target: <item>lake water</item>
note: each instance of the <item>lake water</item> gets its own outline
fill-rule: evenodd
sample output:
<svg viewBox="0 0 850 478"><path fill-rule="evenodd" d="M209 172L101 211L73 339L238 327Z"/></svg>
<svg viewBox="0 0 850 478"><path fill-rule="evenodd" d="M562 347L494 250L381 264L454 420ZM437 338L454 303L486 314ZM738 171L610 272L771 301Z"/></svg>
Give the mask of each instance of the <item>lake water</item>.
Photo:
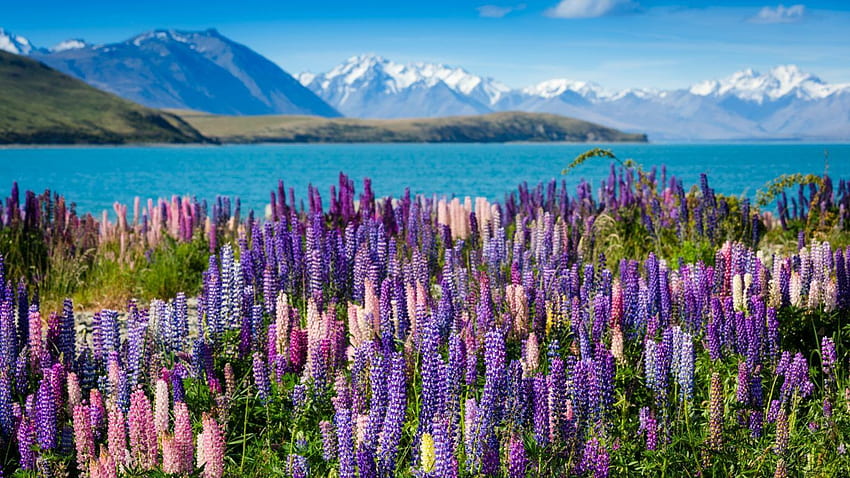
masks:
<svg viewBox="0 0 850 478"><path fill-rule="evenodd" d="M608 161L596 157L564 177L559 172L579 154L597 145L580 144L337 144L333 145L262 145L119 147L20 148L0 149L0 189L7 191L16 180L22 191L28 189L40 192L48 188L64 195L85 213L110 209L114 201L131 204L134 197L155 198L180 194L212 199L217 195L240 196L244 210L264 207L279 178L296 190L297 197L305 198L308 183L318 187L327 206L329 186L337 183L339 171L354 179L359 192L362 188L362 178L370 177L377 196L400 196L408 186L413 193L487 197L497 201L523 181L531 184L563 177L573 186L582 178L593 181L594 187L608 173ZM850 144L625 144L603 145L622 159L632 158L645 167L667 165L667 172L683 179L686 188L697 183L700 172L708 172L710 185L719 193L754 195L766 182L783 173L824 173L826 163L833 178L850 178Z"/></svg>

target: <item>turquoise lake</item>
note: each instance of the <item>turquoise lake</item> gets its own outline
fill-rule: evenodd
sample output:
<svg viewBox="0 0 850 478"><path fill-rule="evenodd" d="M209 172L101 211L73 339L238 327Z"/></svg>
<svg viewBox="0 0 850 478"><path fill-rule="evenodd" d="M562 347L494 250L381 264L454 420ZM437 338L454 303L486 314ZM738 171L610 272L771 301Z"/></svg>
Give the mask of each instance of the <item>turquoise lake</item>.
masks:
<svg viewBox="0 0 850 478"><path fill-rule="evenodd" d="M445 196L482 196L498 201L524 181L532 185L552 179L565 179L571 188L582 178L593 182L594 188L608 173L608 162L597 157L563 177L560 171L578 155L596 145L580 144L398 144L264 145L32 148L0 148L0 186L4 198L15 180L22 190L42 192L47 188L65 195L82 213L111 209L114 201L131 204L134 197L149 198L170 197L175 194L214 199L216 195L239 196L245 213L249 209L262 210L279 178L301 198L305 198L308 183L318 187L327 206L329 186L337 183L340 171L354 179L358 191L362 191L362 178L371 178L376 195L399 197L408 186L412 193ZM711 186L719 193L753 196L760 187L782 173L823 173L826 167L833 179L850 178L850 144L745 144L629 144L597 145L610 149L621 159L632 158L645 167L666 165L667 172L683 179L686 188L698 182L699 174L706 171Z"/></svg>

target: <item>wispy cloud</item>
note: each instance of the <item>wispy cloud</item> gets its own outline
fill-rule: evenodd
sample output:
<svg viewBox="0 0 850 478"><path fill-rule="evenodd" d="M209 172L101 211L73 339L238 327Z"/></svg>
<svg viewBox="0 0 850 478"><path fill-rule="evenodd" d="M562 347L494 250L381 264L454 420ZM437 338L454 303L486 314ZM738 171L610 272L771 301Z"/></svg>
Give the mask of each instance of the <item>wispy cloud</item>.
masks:
<svg viewBox="0 0 850 478"><path fill-rule="evenodd" d="M775 7L765 6L753 17L749 19L753 23L771 24L782 23L795 23L803 20L806 14L805 6L801 4L792 5L787 7L781 4Z"/></svg>
<svg viewBox="0 0 850 478"><path fill-rule="evenodd" d="M501 18L512 12L525 9L526 5L523 3L514 6L484 5L476 7L480 17L489 18Z"/></svg>
<svg viewBox="0 0 850 478"><path fill-rule="evenodd" d="M612 15L631 13L638 11L639 6L636 2L629 0L561 0L557 5L545 11L546 16L557 18L593 18Z"/></svg>

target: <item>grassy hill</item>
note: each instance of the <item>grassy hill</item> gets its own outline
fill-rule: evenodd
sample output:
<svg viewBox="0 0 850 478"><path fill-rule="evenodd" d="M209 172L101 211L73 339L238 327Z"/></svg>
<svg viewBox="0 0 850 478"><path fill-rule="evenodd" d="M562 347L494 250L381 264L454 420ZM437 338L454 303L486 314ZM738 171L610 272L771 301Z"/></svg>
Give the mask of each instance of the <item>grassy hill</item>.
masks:
<svg viewBox="0 0 850 478"><path fill-rule="evenodd" d="M142 142L181 143L208 141L202 135L176 115L144 107L99 90L31 59L0 51L0 144L28 144L119 143Z"/></svg>
<svg viewBox="0 0 850 478"><path fill-rule="evenodd" d="M647 137L642 134L631 134L580 120L549 114L510 112L471 116L419 119L373 120L346 118L324 118L308 116L221 116L197 112L173 111L184 120L206 136L222 142L248 143L261 142L316 142L323 143L386 142L510 142L524 141L535 142L563 141L576 142L614 141L645 142Z"/></svg>

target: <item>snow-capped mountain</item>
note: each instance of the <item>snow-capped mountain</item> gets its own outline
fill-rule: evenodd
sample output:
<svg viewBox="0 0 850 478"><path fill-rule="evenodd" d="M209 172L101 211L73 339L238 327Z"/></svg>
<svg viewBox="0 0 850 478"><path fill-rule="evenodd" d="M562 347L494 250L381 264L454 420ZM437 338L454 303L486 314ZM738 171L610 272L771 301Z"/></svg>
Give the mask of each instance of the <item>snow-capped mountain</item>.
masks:
<svg viewBox="0 0 850 478"><path fill-rule="evenodd" d="M489 112L504 94L510 91L508 87L491 79L473 75L461 68L429 63L397 63L375 55L363 55L353 57L324 74L303 73L298 76L299 81L347 116L400 117L428 117Z"/></svg>
<svg viewBox="0 0 850 478"><path fill-rule="evenodd" d="M813 139L850 139L850 84L829 84L793 65L778 66L763 74L750 70L739 71L726 78L701 82L682 90L629 89L614 91L594 83L561 78L549 80L525 88L511 89L494 80L475 75L461 68L427 63L400 64L374 55L352 57L324 74L301 73L299 80L340 111L349 116L380 118L456 115L512 110L560 114L635 132L647 132L651 139L675 140L808 138Z"/></svg>
<svg viewBox="0 0 850 478"><path fill-rule="evenodd" d="M692 86L689 90L694 95L721 97L725 95L733 96L746 101L753 101L760 104L766 101L774 101L790 95L802 99L822 99L838 91L850 89L850 84L829 85L814 75L801 71L795 64L778 66L763 74L748 69L737 72L725 79L704 81Z"/></svg>
<svg viewBox="0 0 850 478"><path fill-rule="evenodd" d="M22 55L28 55L33 49L33 47L27 38L12 33L0 28L0 50L6 51L10 53Z"/></svg>
<svg viewBox="0 0 850 478"><path fill-rule="evenodd" d="M170 30L159 30L143 33L123 42L103 45L90 45L81 40L64 41L50 50L31 50L28 55L61 71L81 79L94 86L147 106L162 108L190 109L222 114L303 114L339 117L339 113L274 63L248 48L225 37L213 29L190 32Z"/></svg>

